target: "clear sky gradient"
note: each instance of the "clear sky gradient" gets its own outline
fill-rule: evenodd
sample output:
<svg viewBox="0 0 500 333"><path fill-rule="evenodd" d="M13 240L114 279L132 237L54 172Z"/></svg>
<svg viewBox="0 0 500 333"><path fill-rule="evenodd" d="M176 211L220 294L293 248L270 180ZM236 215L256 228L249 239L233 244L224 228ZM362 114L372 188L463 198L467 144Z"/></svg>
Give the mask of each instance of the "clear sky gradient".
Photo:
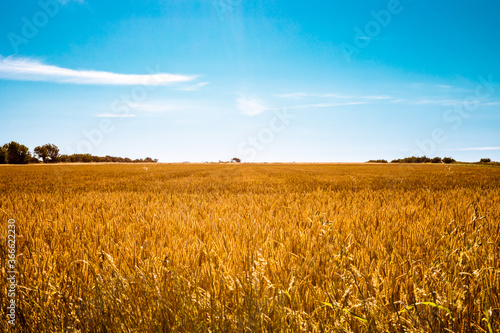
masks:
<svg viewBox="0 0 500 333"><path fill-rule="evenodd" d="M463 161L477 161L484 156L500 161L500 19L500 1L430 1L426 0L376 1L254 1L232 0L183 1L137 0L58 0L24 1L4 0L0 5L0 144L14 140L33 148L46 143L58 144L62 153L86 153L137 158L152 157L167 162L228 160L237 156L244 161L293 162L359 162L381 158L389 160L413 155L450 156Z"/></svg>

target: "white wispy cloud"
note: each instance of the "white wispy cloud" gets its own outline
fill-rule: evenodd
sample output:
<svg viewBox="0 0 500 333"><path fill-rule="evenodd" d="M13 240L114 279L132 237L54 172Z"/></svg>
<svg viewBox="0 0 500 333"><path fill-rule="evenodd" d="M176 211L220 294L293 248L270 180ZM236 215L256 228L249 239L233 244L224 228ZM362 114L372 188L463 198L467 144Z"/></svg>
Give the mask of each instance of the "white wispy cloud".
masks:
<svg viewBox="0 0 500 333"><path fill-rule="evenodd" d="M289 109L302 109L323 108L345 106L352 106L357 105L368 104L368 101L349 101L333 102L317 103L313 103L294 105L290 105L283 107L269 107L263 100L259 98L254 96L250 97L239 97L236 101L238 108L243 114L253 116L261 113L268 110L279 110L284 108ZM296 99L294 95L285 97Z"/></svg>
<svg viewBox="0 0 500 333"><path fill-rule="evenodd" d="M353 95L338 93L317 93L296 92L273 95L276 97L289 99L315 101L314 100L332 102L332 106L337 106L336 102L339 106L344 101L354 102L359 104L361 100L365 103L385 103L415 105L439 105L447 107L465 103L464 102L464 98L455 98L454 94L449 94L448 98L442 96L422 96L418 98L403 98L395 96L385 95ZM494 106L500 104L498 101L492 101L487 103L480 103L481 105L490 106ZM455 88L451 86L439 85L446 89L452 89Z"/></svg>
<svg viewBox="0 0 500 333"><path fill-rule="evenodd" d="M159 113L178 111L184 111L191 110L197 107L191 103L183 101L155 101L157 102L145 103L130 103L129 106L131 110L144 112Z"/></svg>
<svg viewBox="0 0 500 333"><path fill-rule="evenodd" d="M297 92L291 93L277 94L274 96L281 98L297 99L312 98L312 97L319 98L343 99L357 99L378 100L384 100L391 99L391 96L381 95L353 95L338 93L315 93Z"/></svg>
<svg viewBox="0 0 500 333"><path fill-rule="evenodd" d="M452 106L466 103L466 100L462 98L463 99L438 99L426 98L424 99L410 100L408 104L417 105L434 104L438 105L447 106ZM492 106L499 105L500 101L494 101L485 103L478 101L477 100L478 105L485 106Z"/></svg>
<svg viewBox="0 0 500 333"><path fill-rule="evenodd" d="M202 106L189 101L175 100L165 100L161 101L154 101L146 103L142 102L133 102L127 103L127 112L107 112L98 114L94 117L107 118L128 118L133 117L156 116L160 115L164 113L180 111L187 111L200 110Z"/></svg>
<svg viewBox="0 0 500 333"><path fill-rule="evenodd" d="M265 103L264 101L257 97L253 96L251 97L241 97L236 100L237 106L238 108L243 114L251 116L259 114L269 109L269 108Z"/></svg>
<svg viewBox="0 0 500 333"><path fill-rule="evenodd" d="M38 61L28 58L0 57L0 79L16 80L21 81L37 81L92 85L151 85L149 86L162 85L191 81L197 78L197 76L162 73L154 73L146 75L126 74L88 70L77 70L44 64Z"/></svg>
<svg viewBox="0 0 500 333"><path fill-rule="evenodd" d="M325 94L317 93L295 92L291 93L277 94L274 96L281 98L297 99L301 99L311 97L328 98L332 98L345 99L354 98L354 96L337 93L323 93Z"/></svg>
<svg viewBox="0 0 500 333"><path fill-rule="evenodd" d="M177 90L186 91L196 91L205 86L211 83L209 82L200 82L200 83L190 86L186 87L182 87Z"/></svg>
<svg viewBox="0 0 500 333"><path fill-rule="evenodd" d="M322 103L308 104L291 106L285 107L288 109L295 109L314 108L325 108L329 107L348 106L357 105L368 104L368 102L362 101L357 101L359 102L355 102L335 103Z"/></svg>
<svg viewBox="0 0 500 333"><path fill-rule="evenodd" d="M410 101L410 104L416 105L433 104L448 106L457 105L455 104L463 103L464 99L436 99L429 98L425 99L421 99Z"/></svg>
<svg viewBox="0 0 500 333"><path fill-rule="evenodd" d="M393 97L381 95L369 95L367 96L360 96L360 98L376 100L385 100L390 99Z"/></svg>
<svg viewBox="0 0 500 333"><path fill-rule="evenodd" d="M500 105L500 101L495 101L493 102L483 103L484 106L493 106Z"/></svg>
<svg viewBox="0 0 500 333"><path fill-rule="evenodd" d="M500 150L500 147L470 147L466 148L448 149L444 149L442 150L451 151L493 151Z"/></svg>
<svg viewBox="0 0 500 333"><path fill-rule="evenodd" d="M102 114L97 114L96 117L103 118L127 118L136 117L136 115L134 114L128 114L110 113L100 113Z"/></svg>
<svg viewBox="0 0 500 333"><path fill-rule="evenodd" d="M172 109L167 105L163 104L145 103L130 103L129 106L132 110L136 111L157 112L164 112L169 111Z"/></svg>

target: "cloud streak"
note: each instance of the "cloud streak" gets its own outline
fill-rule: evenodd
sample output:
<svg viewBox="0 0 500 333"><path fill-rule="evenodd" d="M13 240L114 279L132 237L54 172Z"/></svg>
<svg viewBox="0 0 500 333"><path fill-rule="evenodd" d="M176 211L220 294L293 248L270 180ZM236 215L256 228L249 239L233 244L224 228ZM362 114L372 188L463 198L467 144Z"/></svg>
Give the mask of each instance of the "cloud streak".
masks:
<svg viewBox="0 0 500 333"><path fill-rule="evenodd" d="M450 106L461 105L465 103L466 103L466 99L431 99L427 98L429 99L422 99L409 101L408 104L415 105L421 105L432 104L444 106ZM485 103L478 101L478 105L483 106L492 106L499 105L500 101L496 101Z"/></svg>
<svg viewBox="0 0 500 333"><path fill-rule="evenodd" d="M328 99L332 100L331 106L348 105L343 103L342 101L349 101L355 104L384 103L414 105L438 105L448 107L463 104L465 100L464 98L451 98L433 97L407 98L399 98L386 95L351 95L339 93L316 93L294 92L295 93L276 94L273 96L286 99L303 100L307 99L309 100L321 98L322 99ZM493 106L500 105L500 101L492 101L487 103L480 102L479 105L486 106ZM447 89L452 89L452 86L442 86ZM338 105L336 105L335 101L338 101ZM327 104L325 105L329 106L331 105Z"/></svg>
<svg viewBox="0 0 500 333"><path fill-rule="evenodd" d="M470 147L468 148L449 149L444 149L447 151L493 151L500 150L500 147Z"/></svg>
<svg viewBox="0 0 500 333"><path fill-rule="evenodd" d="M417 105L434 104L446 106L450 106L457 105L461 103L463 103L464 99L421 99L417 100L413 100L408 104Z"/></svg>
<svg viewBox="0 0 500 333"><path fill-rule="evenodd" d="M137 117L133 114L127 114L109 113L100 113L102 114L97 114L96 117L101 118L126 118Z"/></svg>
<svg viewBox="0 0 500 333"><path fill-rule="evenodd" d="M192 109L196 109L196 106L191 103L184 101L157 101L159 102L147 103L130 103L129 106L132 110L141 112L158 113L162 113L180 111L187 111Z"/></svg>
<svg viewBox="0 0 500 333"><path fill-rule="evenodd" d="M368 102L360 101L356 102L352 102L338 103L324 103L308 104L291 106L285 107L288 109L295 109L314 108L324 108L331 107L346 106L359 105L368 104Z"/></svg>
<svg viewBox="0 0 500 333"><path fill-rule="evenodd" d="M188 112L206 109L206 103L181 100L160 100L146 103L140 102L130 102L126 105L128 110L126 112L116 111L107 112L96 114L95 117L102 118L111 118L152 117L156 117L166 113L179 112Z"/></svg>
<svg viewBox="0 0 500 333"><path fill-rule="evenodd" d="M317 103L294 105L276 108L276 107L270 108L264 101L256 97L242 97L236 100L238 108L242 113L246 115L253 116L269 110L293 109L301 109L324 108L334 107L349 106L369 104L365 101L336 102L338 103Z"/></svg>
<svg viewBox="0 0 500 333"><path fill-rule="evenodd" d="M184 91L196 91L205 86L211 83L209 82L201 82L199 83L191 86L179 88L179 90Z"/></svg>
<svg viewBox="0 0 500 333"><path fill-rule="evenodd" d="M393 97L382 95L363 95L357 96L353 95L349 95L338 93L324 93L326 94L318 93L313 93L295 92L293 93L277 94L274 96L281 98L297 99L297 100L310 97L326 98L345 99L356 99L379 100L385 100L390 99Z"/></svg>
<svg viewBox="0 0 500 333"><path fill-rule="evenodd" d="M261 113L269 109L269 108L265 103L265 102L260 99L256 97L241 97L236 100L237 106L240 111L244 114L246 115L253 116Z"/></svg>
<svg viewBox="0 0 500 333"><path fill-rule="evenodd" d="M191 81L197 78L197 76L162 73L152 73L148 75L124 74L100 71L86 70L77 70L48 65L42 63L28 58L22 58L4 57L0 56L0 79L23 81L29 81L50 82L74 84L89 85L137 85L158 86Z"/></svg>

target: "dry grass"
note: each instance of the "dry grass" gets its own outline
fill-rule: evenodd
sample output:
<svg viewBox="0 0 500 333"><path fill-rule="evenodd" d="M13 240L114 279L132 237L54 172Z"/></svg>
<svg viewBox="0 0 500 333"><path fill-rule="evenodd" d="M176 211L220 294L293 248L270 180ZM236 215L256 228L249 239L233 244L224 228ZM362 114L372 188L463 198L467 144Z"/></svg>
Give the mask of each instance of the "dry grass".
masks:
<svg viewBox="0 0 500 333"><path fill-rule="evenodd" d="M2 241L6 244L8 218L16 219L19 281L16 330L22 332L108 332L283 331L492 332L500 327L500 168L430 165L264 165L198 164L160 165L59 165L0 167L0 213ZM6 247L2 245L0 255L2 260L1 281L6 282ZM7 301L6 288L2 286L0 304L3 314ZM1 328L7 329L7 321L2 318Z"/></svg>

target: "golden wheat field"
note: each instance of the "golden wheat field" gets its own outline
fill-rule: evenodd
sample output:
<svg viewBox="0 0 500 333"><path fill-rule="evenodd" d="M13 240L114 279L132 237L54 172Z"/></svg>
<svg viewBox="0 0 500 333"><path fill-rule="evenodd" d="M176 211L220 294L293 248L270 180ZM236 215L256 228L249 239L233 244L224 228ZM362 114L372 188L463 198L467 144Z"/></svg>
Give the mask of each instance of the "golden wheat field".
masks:
<svg viewBox="0 0 500 333"><path fill-rule="evenodd" d="M16 226L16 325L10 331L27 332L231 332L493 332L500 329L500 167L456 165L286 164L194 164L62 165L0 166L0 214L2 229L1 311L5 314L7 306L7 221L14 218ZM7 331L9 325L3 314L2 330Z"/></svg>

